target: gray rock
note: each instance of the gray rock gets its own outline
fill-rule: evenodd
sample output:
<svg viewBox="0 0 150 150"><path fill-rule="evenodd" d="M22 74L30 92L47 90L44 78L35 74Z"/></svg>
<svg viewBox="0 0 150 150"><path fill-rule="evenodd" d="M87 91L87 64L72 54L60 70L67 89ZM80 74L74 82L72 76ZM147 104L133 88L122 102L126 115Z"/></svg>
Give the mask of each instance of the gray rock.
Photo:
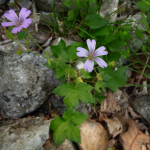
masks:
<svg viewBox="0 0 150 150"><path fill-rule="evenodd" d="M3 150L40 150L44 149L42 147L45 142L49 137L49 132L50 120L43 121L41 118L33 118L35 119L28 118L25 118L14 121L12 120L6 121L0 124L0 149Z"/></svg>
<svg viewBox="0 0 150 150"><path fill-rule="evenodd" d="M41 11L52 12L53 10L52 6L52 2L54 2L54 6L56 7L56 11L58 12L62 12L63 11L62 6L63 1L62 0L58 0L52 1L54 0L36 0L36 4L38 9Z"/></svg>
<svg viewBox="0 0 150 150"><path fill-rule="evenodd" d="M0 105L0 110L4 112L7 116L21 117L35 110L41 106L43 102L47 99L52 90L60 84L60 82L56 79L55 74L56 73L52 70L43 65L48 61L46 59L41 56L31 53L24 53L20 56L15 54L13 51L7 55L7 54L0 51ZM5 69L4 67L5 62L6 63Z"/></svg>
<svg viewBox="0 0 150 150"><path fill-rule="evenodd" d="M30 33L32 37L37 43L42 44L46 42L50 36L51 34L48 28L49 27L47 27L43 25L39 25L38 28L38 32L35 32L35 27L36 26L32 25L27 28L27 29L29 33ZM33 44L33 41L32 42Z"/></svg>
<svg viewBox="0 0 150 150"><path fill-rule="evenodd" d="M20 8L15 4L14 0L10 0L8 4L9 8L14 10L15 11L20 11ZM29 0L20 0L18 1L21 6L27 8L33 3Z"/></svg>
<svg viewBox="0 0 150 150"><path fill-rule="evenodd" d="M126 20L125 22L129 22L132 21L132 23L130 23L133 30L137 29L136 28L136 26L139 30L143 30L147 29L141 21L143 18L141 15L141 13L138 13L133 16L130 15ZM132 50L136 51L140 49L142 48L140 47L142 47L145 42L146 44L146 39L148 39L147 35L145 34L143 34L144 38L143 40L137 37L137 34L136 36L135 31L132 31L131 34L132 34L134 38L133 39L128 41L129 46L133 49ZM123 25L127 24L125 23L121 24Z"/></svg>
<svg viewBox="0 0 150 150"><path fill-rule="evenodd" d="M117 13L115 13L111 15L110 15L112 13L118 9L118 4L119 0L103 0L104 3L102 5L100 11L100 16L104 18L108 15L109 15L111 16L108 18L107 19L111 22L112 22L116 21L117 17Z"/></svg>
<svg viewBox="0 0 150 150"><path fill-rule="evenodd" d="M150 125L150 94L149 94L147 95L146 95L136 98L133 103L133 107L136 112L142 116L142 118L144 118Z"/></svg>
<svg viewBox="0 0 150 150"><path fill-rule="evenodd" d="M0 0L0 5L1 5L7 2L9 0Z"/></svg>
<svg viewBox="0 0 150 150"><path fill-rule="evenodd" d="M67 110L67 108L63 102L63 97L58 97L60 96L55 95L55 99L49 99L49 101L50 101L52 105L52 109L58 110L57 111L61 116L66 108ZM89 103L87 104L79 102L79 105L76 107L76 111L89 115L91 112L91 104Z"/></svg>

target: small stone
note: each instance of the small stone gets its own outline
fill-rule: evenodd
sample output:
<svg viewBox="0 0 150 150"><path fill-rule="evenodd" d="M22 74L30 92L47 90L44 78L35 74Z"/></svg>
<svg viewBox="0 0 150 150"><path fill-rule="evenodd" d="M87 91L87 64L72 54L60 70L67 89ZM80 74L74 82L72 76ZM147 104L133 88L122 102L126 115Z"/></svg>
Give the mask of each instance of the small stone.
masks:
<svg viewBox="0 0 150 150"><path fill-rule="evenodd" d="M110 14L118 9L118 4L119 0L105 0L102 5L100 11L100 16L104 18L109 15L111 16L108 18L110 22L112 22L116 21L117 17L117 13L115 13L111 15Z"/></svg>
<svg viewBox="0 0 150 150"><path fill-rule="evenodd" d="M15 4L14 0L10 0L8 4L9 8L14 10L15 11L20 11L20 8ZM18 1L22 7L28 8L31 4L32 6L32 2L29 0L20 0L22 1Z"/></svg>

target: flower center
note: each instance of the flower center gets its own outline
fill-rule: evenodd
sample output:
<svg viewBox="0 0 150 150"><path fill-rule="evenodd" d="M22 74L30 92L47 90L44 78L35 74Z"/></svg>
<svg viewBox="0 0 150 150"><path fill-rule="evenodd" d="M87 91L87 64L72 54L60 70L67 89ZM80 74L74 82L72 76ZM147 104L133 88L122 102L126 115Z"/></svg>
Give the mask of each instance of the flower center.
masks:
<svg viewBox="0 0 150 150"><path fill-rule="evenodd" d="M89 60L93 60L94 58L94 54L92 53L93 54L89 54L88 57Z"/></svg>

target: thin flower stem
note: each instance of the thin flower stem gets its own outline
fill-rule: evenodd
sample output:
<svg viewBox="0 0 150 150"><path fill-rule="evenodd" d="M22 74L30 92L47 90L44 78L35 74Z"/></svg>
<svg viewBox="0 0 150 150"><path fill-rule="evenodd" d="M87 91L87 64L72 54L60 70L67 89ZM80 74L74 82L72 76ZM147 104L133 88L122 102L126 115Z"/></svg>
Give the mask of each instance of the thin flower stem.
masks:
<svg viewBox="0 0 150 150"><path fill-rule="evenodd" d="M29 31L25 30L28 35L35 44L43 51L45 50L34 40L28 32Z"/></svg>

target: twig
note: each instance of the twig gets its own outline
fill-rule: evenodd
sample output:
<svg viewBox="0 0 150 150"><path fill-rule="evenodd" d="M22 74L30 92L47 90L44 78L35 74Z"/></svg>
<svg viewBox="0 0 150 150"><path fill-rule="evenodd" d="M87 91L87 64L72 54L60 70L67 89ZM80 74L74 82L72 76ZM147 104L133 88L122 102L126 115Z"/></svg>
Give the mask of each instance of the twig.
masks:
<svg viewBox="0 0 150 150"><path fill-rule="evenodd" d="M15 4L21 9L22 8L21 4L18 3L17 0L14 0Z"/></svg>
<svg viewBox="0 0 150 150"><path fill-rule="evenodd" d="M149 54L144 67L141 74L139 79L137 83L137 84L135 85L138 85L141 79L143 74L144 74L146 67L147 64L149 60L150 56L150 54ZM135 86L135 87L131 95L130 96L131 100L132 98L132 97L137 87L137 86Z"/></svg>
<svg viewBox="0 0 150 150"><path fill-rule="evenodd" d="M33 12L33 17L37 11L36 8L34 0L32 4ZM38 32L38 22L35 22L35 31Z"/></svg>

